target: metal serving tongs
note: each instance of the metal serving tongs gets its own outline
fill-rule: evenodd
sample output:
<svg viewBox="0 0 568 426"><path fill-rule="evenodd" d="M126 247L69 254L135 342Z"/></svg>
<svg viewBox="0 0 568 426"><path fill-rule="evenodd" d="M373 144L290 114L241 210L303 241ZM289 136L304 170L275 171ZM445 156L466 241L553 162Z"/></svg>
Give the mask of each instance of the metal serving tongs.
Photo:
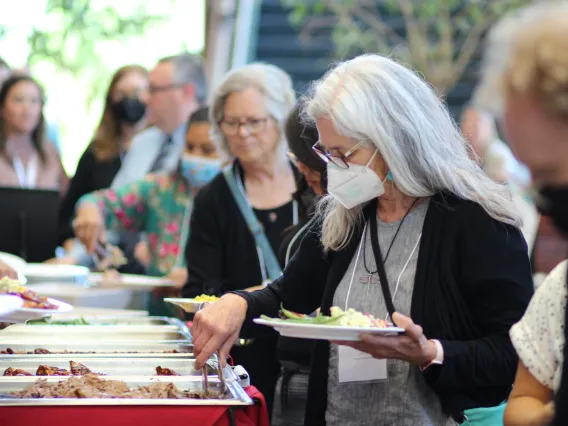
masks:
<svg viewBox="0 0 568 426"><path fill-rule="evenodd" d="M222 391L224 394L227 390L227 386L224 377L223 368L221 362L220 352L217 352L217 358L218 374L222 387Z"/></svg>
<svg viewBox="0 0 568 426"><path fill-rule="evenodd" d="M108 243L104 243L97 241L92 256L96 270L103 272L112 268L118 268L127 263L127 259L125 258L123 253L118 247Z"/></svg>
<svg viewBox="0 0 568 426"><path fill-rule="evenodd" d="M106 266L104 261L110 257L110 255L106 247L98 241L95 243L95 247L92 254L92 258L94 262L96 270L99 271L104 271Z"/></svg>
<svg viewBox="0 0 568 426"><path fill-rule="evenodd" d="M202 376L203 388L206 395L208 392L208 375L207 370L208 364L205 364L202 368Z"/></svg>
<svg viewBox="0 0 568 426"><path fill-rule="evenodd" d="M206 392L207 390L206 386L208 385L207 378L207 366L208 366L216 370L221 384L221 392L223 393L227 392L227 387L226 382L224 376L223 368L220 361L219 352L212 357L212 358L207 361L206 365L202 369L203 373L203 384Z"/></svg>

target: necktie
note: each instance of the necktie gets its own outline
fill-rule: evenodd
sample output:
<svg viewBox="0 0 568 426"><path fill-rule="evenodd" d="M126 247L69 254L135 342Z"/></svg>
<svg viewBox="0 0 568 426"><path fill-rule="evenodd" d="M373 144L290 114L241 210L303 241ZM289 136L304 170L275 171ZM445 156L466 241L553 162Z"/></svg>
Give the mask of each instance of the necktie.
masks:
<svg viewBox="0 0 568 426"><path fill-rule="evenodd" d="M159 171L164 168L166 159L169 152L169 149L172 144L173 140L171 135L168 135L166 139L163 141L159 151L150 170L150 174L151 173Z"/></svg>

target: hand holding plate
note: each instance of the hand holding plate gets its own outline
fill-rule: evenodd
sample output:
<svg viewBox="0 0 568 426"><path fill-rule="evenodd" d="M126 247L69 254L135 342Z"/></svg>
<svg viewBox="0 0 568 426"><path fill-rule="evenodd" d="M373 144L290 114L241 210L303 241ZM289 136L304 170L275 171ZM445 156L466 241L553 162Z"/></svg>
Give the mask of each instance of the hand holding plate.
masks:
<svg viewBox="0 0 568 426"><path fill-rule="evenodd" d="M349 346L360 351L367 353L378 359L396 359L405 361L418 366L426 365L436 357L436 347L434 342L427 339L423 333L422 327L414 323L411 318L405 316L399 313L394 313L393 320L397 326L405 330L405 334L400 336L383 336L364 333L360 335L361 342L334 342L338 344Z"/></svg>

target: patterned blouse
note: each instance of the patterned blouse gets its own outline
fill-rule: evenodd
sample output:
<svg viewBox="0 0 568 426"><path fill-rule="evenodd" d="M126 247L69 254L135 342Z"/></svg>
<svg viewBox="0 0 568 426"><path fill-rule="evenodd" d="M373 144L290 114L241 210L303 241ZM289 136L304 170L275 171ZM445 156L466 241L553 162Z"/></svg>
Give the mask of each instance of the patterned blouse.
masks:
<svg viewBox="0 0 568 426"><path fill-rule="evenodd" d="M152 174L139 181L121 187L115 190L107 189L93 192L80 198L78 204L91 203L97 204L105 220L105 228L116 232L127 231L136 231L146 233L151 256L148 274L154 276L163 276L169 274L175 266L185 266L185 258L184 254L192 200L198 191L189 185L181 175L175 174Z"/></svg>

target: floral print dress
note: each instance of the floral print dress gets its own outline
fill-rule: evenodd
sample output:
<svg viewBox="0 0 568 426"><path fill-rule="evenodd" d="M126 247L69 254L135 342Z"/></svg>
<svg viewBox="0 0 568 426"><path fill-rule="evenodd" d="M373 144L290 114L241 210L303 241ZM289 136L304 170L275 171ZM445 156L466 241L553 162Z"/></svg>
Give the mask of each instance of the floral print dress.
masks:
<svg viewBox="0 0 568 426"><path fill-rule="evenodd" d="M78 205L86 203L93 203L98 206L105 220L105 229L118 232L127 231L133 231L145 233L149 244L151 259L148 270L148 275L155 276L164 276L169 274L175 266L185 266L185 258L184 253L191 210L191 203L197 191L189 185L181 175L175 174L152 174L139 181L124 186L116 190L108 189L97 191L80 198Z"/></svg>

